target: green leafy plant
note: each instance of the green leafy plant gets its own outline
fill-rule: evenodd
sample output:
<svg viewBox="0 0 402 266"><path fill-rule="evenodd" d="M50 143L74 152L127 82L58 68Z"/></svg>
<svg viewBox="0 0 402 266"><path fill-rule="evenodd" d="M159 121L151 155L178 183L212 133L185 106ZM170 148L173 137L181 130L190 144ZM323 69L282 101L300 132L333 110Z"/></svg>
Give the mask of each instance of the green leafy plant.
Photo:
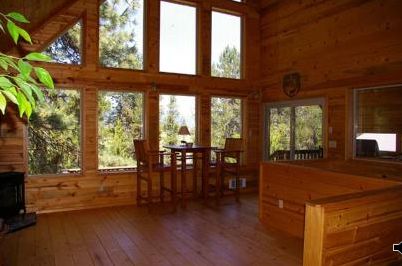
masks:
<svg viewBox="0 0 402 266"><path fill-rule="evenodd" d="M25 116L29 119L38 102L42 102L44 98L41 88L54 89L53 79L47 70L41 67L33 66L30 62L34 61L39 62L49 62L51 58L43 54L35 52L30 53L21 58L5 54L0 52L0 112L5 115L7 104L12 103L18 107L20 117ZM0 31L6 34L5 26L14 43L17 44L20 38L24 39L28 43L32 44L30 36L27 32L15 23L30 23L22 14L15 12L4 14L0 12Z"/></svg>

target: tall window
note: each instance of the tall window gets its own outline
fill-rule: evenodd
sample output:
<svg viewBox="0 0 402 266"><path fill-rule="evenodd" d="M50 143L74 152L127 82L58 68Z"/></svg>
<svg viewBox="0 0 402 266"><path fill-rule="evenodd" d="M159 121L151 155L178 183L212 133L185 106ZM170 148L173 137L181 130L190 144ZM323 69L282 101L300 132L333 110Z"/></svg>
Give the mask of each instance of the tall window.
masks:
<svg viewBox="0 0 402 266"><path fill-rule="evenodd" d="M402 162L402 124L401 120L402 112L402 85L397 86L361 89L355 90L354 95L355 106L354 123L354 141L355 157L360 158L366 158L380 160L384 160L396 162Z"/></svg>
<svg viewBox="0 0 402 266"><path fill-rule="evenodd" d="M194 142L196 134L195 133L196 129L195 124L196 126L195 112L196 108L195 103L195 96L161 95L159 103L160 119L159 125L160 133L159 142L161 147L167 144L179 144L183 140L189 142ZM190 136L180 136L178 133L180 126L187 126L190 132Z"/></svg>
<svg viewBox="0 0 402 266"><path fill-rule="evenodd" d="M133 69L143 69L143 27L144 0L104 0L100 6L99 37L99 55L100 65L107 67Z"/></svg>
<svg viewBox="0 0 402 266"><path fill-rule="evenodd" d="M160 72L168 72L188 74L196 74L196 8L191 6L184 5L161 1L160 12Z"/></svg>
<svg viewBox="0 0 402 266"><path fill-rule="evenodd" d="M98 152L99 160L98 165L100 170L110 169L131 168L136 167L136 163L134 159L134 151L133 140L143 137L143 114L144 98L142 93L134 92L119 92L101 91L98 95L99 110L98 121Z"/></svg>
<svg viewBox="0 0 402 266"><path fill-rule="evenodd" d="M241 17L213 11L212 14L212 35L211 58L211 76L240 79L241 75Z"/></svg>
<svg viewBox="0 0 402 266"><path fill-rule="evenodd" d="M37 107L37 108L32 114L28 130L29 143L28 152L28 172L30 175L53 174L61 174L81 171L81 140L80 136L81 132L80 113L80 92L76 90L59 89L45 91L45 101Z"/></svg>
<svg viewBox="0 0 402 266"><path fill-rule="evenodd" d="M211 142L212 146L217 147L223 147L225 143L225 138L240 138L241 136L242 121L241 114L241 107L242 103L241 99L237 98L211 97Z"/></svg>
<svg viewBox="0 0 402 266"><path fill-rule="evenodd" d="M81 64L81 59L82 57L81 53L82 47L82 23L83 22L79 21L59 37L42 52L52 58L52 62L66 64L75 64L73 65Z"/></svg>
<svg viewBox="0 0 402 266"><path fill-rule="evenodd" d="M265 143L265 159L278 160L285 159L290 160L323 158L323 100L319 99L313 99L304 101L296 101L288 103L271 104L267 105L265 113L266 126Z"/></svg>

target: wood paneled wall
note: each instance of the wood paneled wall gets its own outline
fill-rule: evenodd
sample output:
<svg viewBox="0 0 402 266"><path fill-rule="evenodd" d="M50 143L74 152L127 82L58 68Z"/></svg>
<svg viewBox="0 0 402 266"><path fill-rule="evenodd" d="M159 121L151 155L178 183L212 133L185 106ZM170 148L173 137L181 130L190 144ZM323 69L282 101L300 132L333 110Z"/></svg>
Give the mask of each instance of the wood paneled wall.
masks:
<svg viewBox="0 0 402 266"><path fill-rule="evenodd" d="M303 238L304 233L305 213L305 205L307 201L333 196L382 188L393 186L402 183L401 179L397 180L377 178L373 173L373 177L369 177L338 172L318 168L296 165L289 163L261 163L260 168L260 199L259 214L260 220L265 226L276 228L298 237ZM279 208L279 200L283 201L283 208Z"/></svg>
<svg viewBox="0 0 402 266"><path fill-rule="evenodd" d="M306 228L305 232L303 265L307 266L336 265L400 265L402 258L398 253L392 251L393 244L401 242L402 229L400 225L402 221L402 186L396 186L391 188L351 194L309 201L306 208ZM392 263L390 261L400 261Z"/></svg>
<svg viewBox="0 0 402 266"><path fill-rule="evenodd" d="M210 144L210 96L220 95L242 97L244 105L243 123L243 136L248 145L245 154L247 166L257 169L260 158L258 151L259 147L259 138L260 96L256 82L259 76L259 49L254 49L259 42L259 17L256 1L240 3L229 0L209 0L203 1L189 0L197 6L200 20L198 24L200 35L197 45L199 51L197 75L188 75L159 73L159 0L147 0L146 32L145 59L144 71L102 68L98 62L98 0L75 0L58 12L54 12L42 25L30 31L36 50L41 50L63 30L69 22L82 18L85 27L83 39L84 43L83 64L79 66L71 66L56 64L44 64L54 77L58 87L82 89L83 145L82 175L76 176L56 176L28 177L26 189L28 209L43 212L135 203L135 188L134 173L99 173L97 169L97 89L136 90L144 91L146 97L145 136L153 147L158 147L159 135L159 93L190 94L198 96L198 138L200 143ZM231 10L243 17L243 52L244 56L243 79L239 80L210 77L210 33L211 17L209 13L212 8ZM27 139L23 135L23 124L18 124L13 142L16 146L0 136L1 152L5 154L14 151L18 154L24 154ZM2 161L2 169L25 169L27 161L25 156L18 162ZM14 52L23 52L29 47L23 46ZM30 7L35 9L36 3L31 2Z"/></svg>
<svg viewBox="0 0 402 266"><path fill-rule="evenodd" d="M332 134L327 134L329 140L337 141L336 148L328 148L328 158L344 158L351 144L348 135L348 125L351 112L349 108L349 90L353 88L366 87L387 84L402 83L402 18L400 14L402 7L402 2L397 0L351 0L329 1L297 1L287 0L279 1L261 0L261 85L263 89L262 98L264 102L270 102L290 100L282 91L282 81L284 73L299 72L302 78L302 87L299 95L291 99L296 99L316 97L325 97L327 102L327 128L332 127Z"/></svg>

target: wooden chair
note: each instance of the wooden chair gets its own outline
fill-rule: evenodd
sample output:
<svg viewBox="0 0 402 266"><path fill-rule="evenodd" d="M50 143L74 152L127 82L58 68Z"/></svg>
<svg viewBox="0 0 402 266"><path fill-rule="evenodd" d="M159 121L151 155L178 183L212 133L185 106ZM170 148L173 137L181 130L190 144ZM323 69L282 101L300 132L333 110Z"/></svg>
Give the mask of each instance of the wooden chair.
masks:
<svg viewBox="0 0 402 266"><path fill-rule="evenodd" d="M141 205L144 200L150 205L153 201L153 191L152 172L159 172L160 182L160 192L159 196L161 202L164 202L165 191L170 193L172 201L176 207L177 195L177 188L176 155L175 153L167 153L163 151L154 151L150 150L146 141L147 140L134 140L135 154L137 162L137 204ZM165 187L164 172L170 170L171 176L171 187ZM147 183L147 196L143 196L141 188L142 182ZM171 156L171 165L165 165L165 156Z"/></svg>
<svg viewBox="0 0 402 266"><path fill-rule="evenodd" d="M216 153L217 162L216 185L216 191L217 201L222 196L224 191L225 177L234 177L236 182L236 187L234 193L237 202L239 202L240 186L240 177L241 159L241 155L243 151L243 140L240 138L226 138L225 143L224 149L218 149L213 151Z"/></svg>

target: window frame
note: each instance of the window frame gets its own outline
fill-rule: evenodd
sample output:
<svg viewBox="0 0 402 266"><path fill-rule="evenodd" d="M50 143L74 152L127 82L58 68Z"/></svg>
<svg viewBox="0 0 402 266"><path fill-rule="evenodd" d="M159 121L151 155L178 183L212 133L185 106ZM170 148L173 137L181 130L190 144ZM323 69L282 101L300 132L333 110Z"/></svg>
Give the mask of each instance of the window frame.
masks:
<svg viewBox="0 0 402 266"><path fill-rule="evenodd" d="M210 144L212 147L212 98L219 98L234 99L238 99L241 101L240 106L240 138L244 138L242 137L245 136L244 129L245 131L245 124L244 126L245 118L245 110L244 105L245 107L244 100L245 102L245 97L240 96L226 95L214 95L214 94L210 96L210 126Z"/></svg>
<svg viewBox="0 0 402 266"><path fill-rule="evenodd" d="M209 76L212 78L224 79L235 80L242 80L246 78L245 71L244 62L245 64L245 46L244 41L245 43L246 27L246 22L245 15L231 10L218 8L219 7L212 7L211 12L211 17L210 38L211 38L210 43L210 71ZM213 12L216 12L228 15L235 16L239 17L240 21L240 65L239 67L240 75L238 79L234 78L224 77L213 76L212 73L212 63L213 65L212 54L213 38L212 34L213 28L213 23L212 18ZM242 4L246 3L242 1L240 2L232 1L232 2L237 3L244 3Z"/></svg>
<svg viewBox="0 0 402 266"><path fill-rule="evenodd" d="M80 165L80 170L76 172L68 173L45 174L41 174L29 175L29 160L28 155L29 143L29 139L28 134L29 126L25 126L24 133L26 137L24 143L26 148L24 149L26 158L25 168L26 168L27 177L32 178L42 178L65 177L83 177L84 175L85 164L84 157L84 142L83 144L84 134L83 126L84 118L84 103L83 105L84 99L84 95L83 91L84 91L82 87L78 88L73 88L69 86L55 84L55 90L74 90L78 92L80 97L80 114L79 118L80 126L80 135L79 133L80 143L79 147L80 149L79 156L81 164Z"/></svg>
<svg viewBox="0 0 402 266"><path fill-rule="evenodd" d="M158 147L160 147L160 135L161 131L160 126L161 121L160 114L160 103L161 97L162 95L173 96L179 96L194 97L195 103L195 116L194 127L195 125L194 134L194 144L197 144L199 140L199 116L198 112L199 108L199 104L198 102L199 98L198 95L194 94L190 94L180 93L160 92L162 93L158 93L158 142Z"/></svg>
<svg viewBox="0 0 402 266"><path fill-rule="evenodd" d="M359 92L364 91L379 89L387 89L396 88L400 87L402 91L402 83L398 83L396 84L386 85L380 86L376 86L360 88L356 88L352 89L352 108L353 116L351 120L350 118L351 123L352 133L351 139L352 145L352 152L351 159L356 160L374 162L387 163L401 165L402 161L391 161L378 158L372 158L356 157L356 150L357 122L359 121L358 116L358 110L357 97ZM401 134L396 131L396 146L397 152L400 147L401 143L400 142L400 138ZM370 131L365 133L371 133Z"/></svg>
<svg viewBox="0 0 402 266"><path fill-rule="evenodd" d="M96 156L97 160L96 164L97 172L100 174L124 173L137 172L137 166L131 167L121 167L101 169L99 167L99 100L98 102L99 96L99 92L104 92L127 93L141 93L143 98L142 118L143 122L141 136L142 134L142 139L145 139L146 129L147 124L146 119L146 113L147 99L145 90L141 89L134 90L125 88L119 89L113 87L109 89L105 88L97 88L97 101L96 124L97 133ZM133 155L135 155L135 151Z"/></svg>
<svg viewBox="0 0 402 266"><path fill-rule="evenodd" d="M265 103L263 107L264 112L263 139L263 161L269 161L270 151L270 139L266 137L269 136L270 130L270 108L279 108L288 107L293 108L301 106L322 105L322 141L323 155L323 159L327 158L327 106L326 99L322 97L316 98L309 98L297 100L283 101L277 102ZM290 137L295 139L295 126L290 125ZM295 147L292 147L292 141L290 139L290 147L291 157L293 157L292 153L295 149ZM290 121L291 125L295 119L294 120L291 116ZM293 146L295 146L294 140L293 142ZM293 158L289 160L294 160Z"/></svg>
<svg viewBox="0 0 402 266"><path fill-rule="evenodd" d="M158 43L159 44L158 51L158 73L163 74L179 75L194 76L192 77L199 75L199 71L200 51L199 52L200 43L199 45L200 39L200 23L199 12L200 8L196 2L188 1L182 0L184 1L176 0L159 0L159 21L158 28L159 26ZM193 7L195 10L195 45L194 49L195 55L194 53L195 59L195 73L193 74L184 73L176 72L161 71L160 64L161 56L161 44L160 40L161 32L160 28L161 22L161 3L163 2L179 5ZM143 0L146 1L148 0Z"/></svg>

